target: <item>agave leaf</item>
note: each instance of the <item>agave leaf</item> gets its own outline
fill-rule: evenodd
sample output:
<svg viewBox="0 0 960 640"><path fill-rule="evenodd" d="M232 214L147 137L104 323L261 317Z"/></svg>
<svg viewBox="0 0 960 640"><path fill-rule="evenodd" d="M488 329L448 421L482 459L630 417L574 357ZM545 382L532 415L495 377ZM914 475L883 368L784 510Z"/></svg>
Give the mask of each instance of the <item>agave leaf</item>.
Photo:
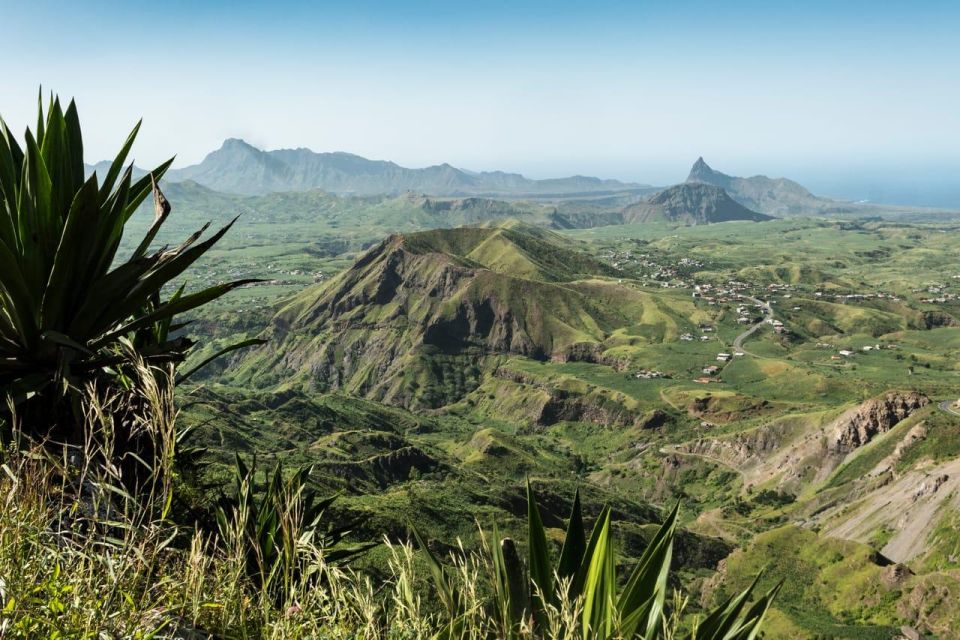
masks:
<svg viewBox="0 0 960 640"><path fill-rule="evenodd" d="M166 220L169 215L171 210L171 206L156 183L153 174L151 174L151 184L153 192L155 204L155 220L137 248L133 253L133 259L138 258L144 255L156 236L160 228Z"/></svg>
<svg viewBox="0 0 960 640"><path fill-rule="evenodd" d="M575 576L571 590L571 594L582 594L584 585L591 560L600 541L600 536L603 529L605 520L610 516L610 508L606 504L602 509L596 521L586 548L584 553L582 562Z"/></svg>
<svg viewBox="0 0 960 640"><path fill-rule="evenodd" d="M523 621L526 602L529 600L527 585L515 543L509 538L501 538L499 528L494 524L492 537L487 544L493 567L494 597L494 608L506 638L516 637L516 631Z"/></svg>
<svg viewBox="0 0 960 640"><path fill-rule="evenodd" d="M41 292L45 284L44 261L49 249L47 238L51 225L50 214L50 193L52 188L50 176L43 165L36 142L28 130L26 136L27 150L22 170L20 191L17 206L19 214L18 223L18 235L21 247L20 257L23 275L31 291Z"/></svg>
<svg viewBox="0 0 960 640"><path fill-rule="evenodd" d="M439 596L451 619L455 619L460 614L459 597L455 588L447 576L442 566L427 545L415 527L410 527L417 543L424 551L427 559L429 569Z"/></svg>
<svg viewBox="0 0 960 640"><path fill-rule="evenodd" d="M757 600L744 617L739 630L736 635L731 638L731 640L755 640L760 631L762 624L771 605L784 584L782 579L770 589L764 596Z"/></svg>
<svg viewBox="0 0 960 640"><path fill-rule="evenodd" d="M219 350L190 369L177 377L176 383L180 384L184 382L197 372L215 360L225 355L234 351L252 346L265 344L269 341L262 339L253 338L232 344Z"/></svg>
<svg viewBox="0 0 960 640"><path fill-rule="evenodd" d="M679 508L679 501L646 548L632 574L628 580L618 600L617 606L622 615L626 616L641 607L646 602L650 602L646 622L638 621L641 627L634 629L623 629L628 638L638 631L644 637L652 637L659 625L666 594L666 584L672 559L672 548Z"/></svg>
<svg viewBox="0 0 960 640"><path fill-rule="evenodd" d="M15 212L15 206L19 190L19 178L22 172L24 153L4 120L0 117L0 190L4 195L4 200L8 215L12 216Z"/></svg>
<svg viewBox="0 0 960 640"><path fill-rule="evenodd" d="M151 325L155 322L166 319L178 314L200 307L234 289L244 285L261 281L256 279L246 279L214 286L196 293L184 296L174 301L163 304L153 311L105 335L93 343L92 347L99 349L109 342L121 336Z"/></svg>
<svg viewBox="0 0 960 640"><path fill-rule="evenodd" d="M614 552L610 532L610 511L606 510L599 524L599 532L590 555L584 559L588 564L583 590L583 602L582 623L585 637L607 638L612 635L618 622L616 618L615 597L616 578L614 560Z"/></svg>
<svg viewBox="0 0 960 640"><path fill-rule="evenodd" d="M90 232L96 228L89 218L96 210L97 187L95 182L91 180L85 183L77 193L73 203L70 207L42 298L40 314L40 321L43 326L66 328L61 315L66 311L71 311L73 307L73 300L78 290L74 285L74 279L78 273L82 273L84 257L97 248L90 245Z"/></svg>
<svg viewBox="0 0 960 640"><path fill-rule="evenodd" d="M580 491L577 487L572 505L566 533L558 564L557 574L561 579L573 577L583 562L583 558L586 551L586 543L584 526L582 518L580 496Z"/></svg>
<svg viewBox="0 0 960 640"><path fill-rule="evenodd" d="M715 609L711 613L705 620L698 625L696 636L691 636L692 640L728 640L736 631L740 623L739 616L754 589L762 576L762 572L757 574L749 586L740 593L730 597Z"/></svg>
<svg viewBox="0 0 960 640"><path fill-rule="evenodd" d="M84 182L84 159L81 127L77 108L74 100L71 100L64 115L64 122L66 130L66 138L69 144L69 154L68 159L73 180L74 190L80 184Z"/></svg>
<svg viewBox="0 0 960 640"><path fill-rule="evenodd" d="M549 548L544 527L534 493L528 478L527 483L528 524L528 565L531 583L536 586L531 588L531 602L534 615L543 626L545 620L545 615L543 609L546 604L553 604L555 600L553 577ZM548 602L541 602L544 598Z"/></svg>
<svg viewBox="0 0 960 640"><path fill-rule="evenodd" d="M170 158L143 177L131 185L129 200L122 213L122 221L125 225L132 214L136 211L146 198L152 191L152 186L154 182L159 183L176 158Z"/></svg>
<svg viewBox="0 0 960 640"><path fill-rule="evenodd" d="M116 181L122 170L131 149L135 141L143 121L139 120L131 132L128 136L120 151L112 162L110 167L101 184L100 195L101 202L105 202L107 198L112 192Z"/></svg>
<svg viewBox="0 0 960 640"><path fill-rule="evenodd" d="M136 313L145 304L152 293L181 274L217 242L230 228L236 220L235 219L204 242L166 255L161 254L155 266L127 291L125 297L107 306L99 315L97 327L112 317L124 318ZM205 290L210 291L220 290L224 286L223 293L236 288L241 283L229 283L229 285L219 285ZM245 284L258 281L252 278L241 282ZM222 293L207 300L215 299ZM183 300L191 297L187 295Z"/></svg>
<svg viewBox="0 0 960 640"><path fill-rule="evenodd" d="M39 330L37 324L37 313L35 300L31 292L30 285L22 273L17 257L13 253L5 244L0 244L0 298L4 304L4 308L11 322L20 335L23 348L28 349L35 345L39 335Z"/></svg>
<svg viewBox="0 0 960 640"><path fill-rule="evenodd" d="M89 355L94 355L92 351L85 346L75 341L63 334L49 329L41 334L41 340L47 341L55 344L59 346L66 347L75 351Z"/></svg>

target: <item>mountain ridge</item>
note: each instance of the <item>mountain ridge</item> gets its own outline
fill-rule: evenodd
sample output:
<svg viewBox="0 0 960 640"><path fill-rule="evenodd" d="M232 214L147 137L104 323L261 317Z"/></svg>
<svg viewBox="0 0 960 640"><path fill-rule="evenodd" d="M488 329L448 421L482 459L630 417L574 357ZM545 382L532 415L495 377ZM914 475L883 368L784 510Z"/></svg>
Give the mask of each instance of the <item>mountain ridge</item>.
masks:
<svg viewBox="0 0 960 640"><path fill-rule="evenodd" d="M748 208L761 213L778 217L836 212L842 203L816 196L797 182L784 178L772 178L762 175L743 178L726 174L709 167L701 155L693 165L684 184L706 184L722 188L737 202Z"/></svg>
<svg viewBox="0 0 960 640"><path fill-rule="evenodd" d="M529 179L519 174L500 171L475 172L463 170L446 163L420 168L407 168L390 161L372 160L346 152L316 152L303 147L292 149L262 150L239 138L228 138L220 148L210 153L198 164L169 171L167 178L172 181L192 180L211 189L246 195L260 195L271 192L322 189L331 193L360 195L397 194L407 191L416 191L439 195L459 196L492 194L529 195L556 193L562 194L636 189L643 185L583 176L538 180Z"/></svg>
<svg viewBox="0 0 960 640"><path fill-rule="evenodd" d="M687 182L667 188L653 195L646 200L626 207L623 212L624 223L662 221L687 224L709 224L733 221L752 221L756 222L774 219L771 216L751 210L732 199L722 187L701 183L693 183Z"/></svg>

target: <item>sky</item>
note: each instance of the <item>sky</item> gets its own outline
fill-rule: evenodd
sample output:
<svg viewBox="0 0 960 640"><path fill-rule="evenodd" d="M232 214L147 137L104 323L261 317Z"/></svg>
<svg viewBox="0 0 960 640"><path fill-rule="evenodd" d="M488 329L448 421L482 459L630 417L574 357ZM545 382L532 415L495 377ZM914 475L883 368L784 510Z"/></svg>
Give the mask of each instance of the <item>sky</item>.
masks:
<svg viewBox="0 0 960 640"><path fill-rule="evenodd" d="M88 162L111 157L138 118L145 120L135 151L138 165L151 165L176 154L178 166L196 163L228 137L240 137L261 148L307 147L317 151L347 151L416 168L444 162L474 170L508 170L538 178L582 174L654 184L681 182L698 155L726 174L788 176L824 195L960 207L960 2L835 1L781 2L660 2L597 0L590 2L439 2L392 1L308 2L182 1L145 3L113 0L0 2L4 36L0 40L0 114L17 133L35 119L37 88L76 98L83 123Z"/></svg>

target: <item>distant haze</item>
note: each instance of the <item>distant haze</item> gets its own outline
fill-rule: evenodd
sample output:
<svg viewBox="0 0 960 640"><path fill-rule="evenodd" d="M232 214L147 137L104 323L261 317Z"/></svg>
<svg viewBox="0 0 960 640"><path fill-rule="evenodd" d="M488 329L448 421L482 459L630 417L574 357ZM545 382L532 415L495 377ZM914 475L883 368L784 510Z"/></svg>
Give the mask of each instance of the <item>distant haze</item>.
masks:
<svg viewBox="0 0 960 640"><path fill-rule="evenodd" d="M664 185L681 181L698 155L732 175L788 176L820 195L917 205L960 206L960 144L958 2L809 2L786 8L758 2L483 2L276 2L130 3L117 0L71 3L40 0L2 8L4 27L0 56L6 61L0 112L18 133L34 116L37 86L77 98L84 122L89 162L110 156L139 116L146 120L135 158L144 167L176 153L179 167L197 163L229 137L240 137L264 149L307 147L317 151L346 151L415 168L446 163L472 170L501 170L541 178L579 174Z"/></svg>

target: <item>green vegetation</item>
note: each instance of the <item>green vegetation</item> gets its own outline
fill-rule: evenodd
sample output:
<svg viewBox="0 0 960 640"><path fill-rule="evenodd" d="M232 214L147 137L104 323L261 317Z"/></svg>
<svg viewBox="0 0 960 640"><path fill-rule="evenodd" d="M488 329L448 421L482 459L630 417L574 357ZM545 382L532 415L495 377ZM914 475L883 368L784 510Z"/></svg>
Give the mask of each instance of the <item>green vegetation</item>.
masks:
<svg viewBox="0 0 960 640"><path fill-rule="evenodd" d="M535 635L553 638L626 638L649 639L678 634L676 623L686 603L682 601L670 620L663 614L679 504L673 510L647 545L632 573L619 590L611 528L611 513L607 506L601 511L590 538L586 538L578 493L575 497L557 564L552 563L546 531L533 492L527 484L528 560L525 568L520 562L514 542L508 538L501 539L495 526L493 540L486 546L493 585L492 605L487 609L498 638L522 638L533 629ZM768 609L781 585L776 585L743 613L756 582L740 593L729 599L703 619L694 621L688 639L720 639L743 640L756 637ZM437 559L427 550L429 564L439 596L452 620L442 633L447 636L460 637L477 613L464 609L462 595ZM422 548L426 546L419 534L415 534Z"/></svg>
<svg viewBox="0 0 960 640"><path fill-rule="evenodd" d="M88 386L116 388L131 384L125 350L150 363L179 363L185 359L193 342L170 331L178 314L194 310L246 282L241 279L187 294L182 287L164 300L163 289L213 246L229 229L229 224L204 242L198 242L204 227L176 248L149 253L151 245L170 212L170 206L155 185L170 165L169 161L136 182L124 164L140 126L135 127L101 182L95 175L84 179L83 146L77 109L72 101L65 112L53 97L45 115L41 105L35 133L27 129L24 150L7 127L0 123L0 385L23 419L26 435L42 439L52 437L79 445L86 434L70 429L81 424L77 394ZM127 222L152 190L156 207L155 221L124 260L116 260ZM11 437L13 412L2 416L5 442ZM146 455L137 445L125 444L134 452Z"/></svg>
<svg viewBox="0 0 960 640"><path fill-rule="evenodd" d="M765 637L889 638L903 624L939 636L960 624L955 497L960 489L960 419L948 409L960 382L960 291L951 218L804 218L683 226L662 219L709 221L711 202L743 214L714 188L680 188L666 194L677 215L645 209L638 190L519 201L423 196L338 196L318 191L247 196L218 193L191 182L163 182L177 215L150 178L122 168L132 137L115 163L84 179L76 111L53 102L22 152L5 126L0 141L0 253L0 329L0 374L7 441L0 486L0 636L153 637L199 633L228 637L541 638L640 637L755 638L762 618ZM735 187L770 211L774 192L827 213L832 205L779 180L762 192L750 178ZM208 219L226 226L207 241L190 234ZM695 211L682 201L688 191L717 197ZM59 436L69 431L64 443L39 446L24 434ZM629 212L658 221L622 225ZM188 265L196 292L179 284ZM217 357L265 339L257 349Z"/></svg>

